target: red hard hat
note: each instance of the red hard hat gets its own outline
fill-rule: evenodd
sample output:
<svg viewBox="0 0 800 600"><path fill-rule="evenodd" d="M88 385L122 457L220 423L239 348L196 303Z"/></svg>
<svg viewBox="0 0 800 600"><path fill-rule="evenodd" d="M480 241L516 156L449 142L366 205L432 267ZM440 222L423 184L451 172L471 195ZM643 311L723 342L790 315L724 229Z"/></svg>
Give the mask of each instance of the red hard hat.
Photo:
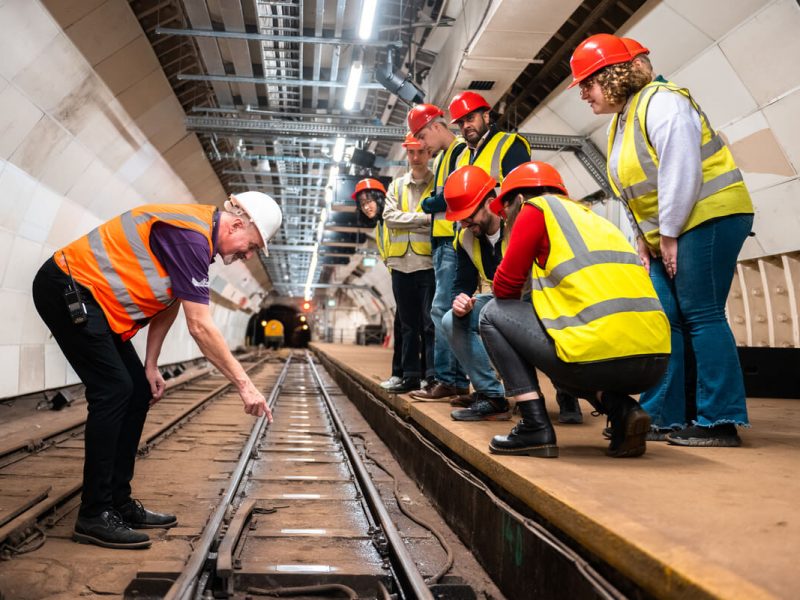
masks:
<svg viewBox="0 0 800 600"><path fill-rule="evenodd" d="M568 88L573 87L600 69L606 66L630 61L633 57L622 39L614 35L608 34L596 34L581 42L572 54L570 64L573 76L573 80Z"/></svg>
<svg viewBox="0 0 800 600"><path fill-rule="evenodd" d="M404 142L402 143L402 147L408 149L420 150L424 148L423 144L419 140L414 137L412 133L407 133Z"/></svg>
<svg viewBox="0 0 800 600"><path fill-rule="evenodd" d="M520 165L512 170L504 179L499 194L490 204L489 209L496 214L502 216L503 208L503 200L512 192L519 189L548 186L559 189L563 194L568 195L560 173L553 166L545 162L531 161Z"/></svg>
<svg viewBox="0 0 800 600"><path fill-rule="evenodd" d="M356 185L355 190L351 197L355 201L359 193L366 190L377 190L386 195L386 190L383 184L379 180L370 178L366 178L359 181Z"/></svg>
<svg viewBox="0 0 800 600"><path fill-rule="evenodd" d="M620 38L621 40L628 50L632 58L634 58L640 54L649 54L650 50L637 41L631 38Z"/></svg>
<svg viewBox="0 0 800 600"><path fill-rule="evenodd" d="M455 124L460 119L472 112L480 108L491 109L491 107L482 95L472 91L465 91L454 96L449 106L449 111L451 115L451 124Z"/></svg>
<svg viewBox="0 0 800 600"><path fill-rule="evenodd" d="M444 115L444 112L437 106L430 104L416 104L409 112L407 116L407 125L412 135L416 135L419 131L435 119Z"/></svg>
<svg viewBox="0 0 800 600"><path fill-rule="evenodd" d="M459 221L468 217L474 213L478 206L488 193L496 187L496 180L478 166L468 165L455 170L447 179L444 188L444 195L447 206L445 215L447 220L454 221Z"/></svg>

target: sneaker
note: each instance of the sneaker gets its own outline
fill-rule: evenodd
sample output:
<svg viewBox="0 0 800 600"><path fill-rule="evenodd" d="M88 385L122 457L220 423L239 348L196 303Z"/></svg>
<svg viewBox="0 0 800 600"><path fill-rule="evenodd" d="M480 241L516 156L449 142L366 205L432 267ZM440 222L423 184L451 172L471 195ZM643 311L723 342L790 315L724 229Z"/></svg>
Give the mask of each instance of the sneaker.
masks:
<svg viewBox="0 0 800 600"><path fill-rule="evenodd" d="M511 419L511 413L509 404L504 397L489 397L476 392L476 399L468 408L451 411L451 419L458 421L505 421Z"/></svg>
<svg viewBox="0 0 800 600"><path fill-rule="evenodd" d="M132 499L117 509L120 515L126 524L132 528L137 529L160 528L170 528L177 525L177 518L173 515L159 513L145 509L140 501Z"/></svg>
<svg viewBox="0 0 800 600"><path fill-rule="evenodd" d="M388 392L397 394L404 393L420 389L420 379L413 377L404 377L395 385L385 388Z"/></svg>
<svg viewBox="0 0 800 600"><path fill-rule="evenodd" d="M703 447L737 447L741 446L741 439L738 435L735 424L730 423L725 423L709 427L691 426L671 433L666 436L666 441L673 445Z"/></svg>
<svg viewBox="0 0 800 600"><path fill-rule="evenodd" d="M564 424L583 424L583 418L578 398L570 394L558 391L556 397L559 407L559 411L558 422Z"/></svg>
<svg viewBox="0 0 800 600"><path fill-rule="evenodd" d="M469 389L460 389L448 384L436 381L432 381L429 385L417 391L414 391L409 394L413 399L420 401L446 401L461 395L468 394Z"/></svg>
<svg viewBox="0 0 800 600"><path fill-rule="evenodd" d="M398 376L392 375L390 378L380 383L380 386L385 389L387 389L390 387L398 385L402 380L402 378Z"/></svg>
<svg viewBox="0 0 800 600"><path fill-rule="evenodd" d="M669 433L676 430L670 429L666 429L652 428L646 435L646 441L666 441ZM612 436L612 427L607 427L603 430L602 434L604 438L610 440Z"/></svg>
<svg viewBox="0 0 800 600"><path fill-rule="evenodd" d="M80 543L86 543L113 549L144 549L150 547L151 543L149 536L143 533L135 531L126 524L118 512L114 510L108 510L95 517L83 517L79 515L74 527L73 540Z"/></svg>

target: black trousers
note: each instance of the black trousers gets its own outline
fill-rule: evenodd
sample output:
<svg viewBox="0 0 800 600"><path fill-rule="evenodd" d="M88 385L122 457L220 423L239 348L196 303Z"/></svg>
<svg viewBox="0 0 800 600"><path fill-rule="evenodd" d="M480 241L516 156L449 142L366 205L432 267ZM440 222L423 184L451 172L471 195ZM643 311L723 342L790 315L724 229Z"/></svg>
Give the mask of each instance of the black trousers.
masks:
<svg viewBox="0 0 800 600"><path fill-rule="evenodd" d="M402 330L402 365L403 377L414 378L427 377L431 379L434 375L434 326L431 316L432 302L435 289L435 281L433 269L426 269L409 273L404 273L392 269L392 285ZM425 353L424 370L420 356L421 350Z"/></svg>
<svg viewBox="0 0 800 600"><path fill-rule="evenodd" d="M88 322L77 326L72 323L63 295L64 290L70 280L58 267L51 257L40 269L33 281L33 297L36 308L72 367L86 387L88 414L85 430L85 452L81 515L87 517L95 516L103 511L123 504L130 499L136 453L152 395L142 363L130 341L125 342L112 331L104 314L87 289L79 286L88 314Z"/></svg>

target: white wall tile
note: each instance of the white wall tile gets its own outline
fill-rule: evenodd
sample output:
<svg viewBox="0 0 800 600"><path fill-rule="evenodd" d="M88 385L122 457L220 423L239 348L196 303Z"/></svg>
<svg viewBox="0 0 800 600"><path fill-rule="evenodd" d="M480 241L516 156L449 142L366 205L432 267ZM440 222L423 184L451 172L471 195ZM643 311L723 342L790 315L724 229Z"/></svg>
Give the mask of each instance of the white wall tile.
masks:
<svg viewBox="0 0 800 600"><path fill-rule="evenodd" d="M16 233L27 211L29 201L38 183L26 173L11 163L6 163L0 175L0 227Z"/></svg>
<svg viewBox="0 0 800 600"><path fill-rule="evenodd" d="M796 172L800 172L800 88L774 103L764 107L763 113L774 134L779 141L782 148L793 165Z"/></svg>
<svg viewBox="0 0 800 600"><path fill-rule="evenodd" d="M595 115L587 103L581 100L578 87L567 89L555 93L548 102L548 107L563 121L571 125L578 134L585 135L610 121L611 115Z"/></svg>
<svg viewBox="0 0 800 600"><path fill-rule="evenodd" d="M556 134L561 135L575 135L577 131L552 110L546 106L540 108L519 127L519 132L524 133Z"/></svg>
<svg viewBox="0 0 800 600"><path fill-rule="evenodd" d="M0 344L4 345L13 344L20 344L22 340L23 319L21 317L24 313L26 303L30 301L30 291L26 293L2 289L0 292Z"/></svg>
<svg viewBox="0 0 800 600"><path fill-rule="evenodd" d="M797 233L800 229L800 180L795 179L765 189L752 192L753 201L755 209L755 219L753 229L760 245L767 255L796 251L798 246L798 237Z"/></svg>
<svg viewBox="0 0 800 600"><path fill-rule="evenodd" d="M64 386L66 384L67 362L65 357L56 343L51 342L44 345L45 381L44 385L46 389L51 389Z"/></svg>
<svg viewBox="0 0 800 600"><path fill-rule="evenodd" d="M9 263L12 245L13 245L14 235L10 232L0 228L0 281L2 281Z"/></svg>
<svg viewBox="0 0 800 600"><path fill-rule="evenodd" d="M778 0L733 31L720 42L720 47L757 102L762 106L784 93L800 85L800 69L797 64L797 58L800 54L800 7L795 0Z"/></svg>
<svg viewBox="0 0 800 600"><path fill-rule="evenodd" d="M50 231L47 241L51 246L58 248L62 247L85 234L87 228L87 224L92 223L100 224L100 220L92 215L84 208L68 199L64 199L60 204L56 217Z"/></svg>
<svg viewBox="0 0 800 600"><path fill-rule="evenodd" d="M28 134L36 125L44 114L13 85L7 85L0 93L0 158L5 159L12 155Z"/></svg>
<svg viewBox="0 0 800 600"><path fill-rule="evenodd" d="M18 229L18 234L23 237L36 242L43 242L48 238L52 225L60 206L63 201L63 196L55 193L45 185L41 184L36 187L33 195L27 203L27 210Z"/></svg>
<svg viewBox="0 0 800 600"><path fill-rule="evenodd" d="M66 385L71 385L80 383L80 379L70 365L67 362L66 367Z"/></svg>
<svg viewBox="0 0 800 600"><path fill-rule="evenodd" d="M13 163L33 177L38 179L44 171L51 156L57 156L66 149L70 141L69 133L46 114L37 123L9 158L9 162Z"/></svg>
<svg viewBox="0 0 800 600"><path fill-rule="evenodd" d="M0 345L0 398L5 398L14 396L18 394L19 370L19 362L20 346L16 345ZM0 295L0 302L2 298Z"/></svg>
<svg viewBox="0 0 800 600"><path fill-rule="evenodd" d="M3 291L13 290L30 294L32 280L40 265L40 260L42 244L17 236L12 246L9 263L14 268L8 268L3 279ZM16 311L13 317L21 322L20 315L25 314L21 311Z"/></svg>
<svg viewBox="0 0 800 600"><path fill-rule="evenodd" d="M713 46L675 73L672 79L676 84L688 88L694 98L706 113L713 127L717 129L738 118L757 109L757 104L735 72L718 46Z"/></svg>
<svg viewBox="0 0 800 600"><path fill-rule="evenodd" d="M59 33L59 29L45 9L35 0L8 0L0 4L0 55L2 59L0 63L0 73L3 77L11 79L20 71L32 63L41 52Z"/></svg>
<svg viewBox="0 0 800 600"><path fill-rule="evenodd" d="M81 206L89 207L98 201L99 196L113 176L112 170L108 169L100 158L94 158L82 175L70 189L66 196Z"/></svg>
<svg viewBox="0 0 800 600"><path fill-rule="evenodd" d="M718 39L758 10L769 4L770 0L703 0L699 2L695 0L664 0L665 3L712 39Z"/></svg>
<svg viewBox="0 0 800 600"><path fill-rule="evenodd" d="M26 344L21 346L20 353L18 393L23 394L37 391L43 389L45 380L44 348L43 344L30 345Z"/></svg>
<svg viewBox="0 0 800 600"><path fill-rule="evenodd" d="M82 176L95 157L85 149L83 145L71 137L67 146L59 154L51 153L48 157L46 165L41 177L41 181L50 187L54 192L65 195Z"/></svg>
<svg viewBox="0 0 800 600"><path fill-rule="evenodd" d="M29 297L22 315L18 315L18 318L22 317L23 321L22 334L22 339L25 344L44 344L52 341L49 330L39 315L32 299L32 292L29 291ZM40 264L44 263L44 260L39 260ZM49 253L48 258L53 254Z"/></svg>

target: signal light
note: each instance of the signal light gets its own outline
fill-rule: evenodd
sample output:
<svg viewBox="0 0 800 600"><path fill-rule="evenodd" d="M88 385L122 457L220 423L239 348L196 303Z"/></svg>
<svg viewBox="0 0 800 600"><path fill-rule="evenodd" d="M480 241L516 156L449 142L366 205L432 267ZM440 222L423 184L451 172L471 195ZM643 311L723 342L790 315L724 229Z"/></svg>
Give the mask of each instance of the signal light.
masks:
<svg viewBox="0 0 800 600"><path fill-rule="evenodd" d="M303 310L307 311L311 309L311 303L307 301L306 300L303 304Z"/></svg>
<svg viewBox="0 0 800 600"><path fill-rule="evenodd" d="M300 322L306 322L306 317L305 315L301 315L299 318Z"/></svg>

